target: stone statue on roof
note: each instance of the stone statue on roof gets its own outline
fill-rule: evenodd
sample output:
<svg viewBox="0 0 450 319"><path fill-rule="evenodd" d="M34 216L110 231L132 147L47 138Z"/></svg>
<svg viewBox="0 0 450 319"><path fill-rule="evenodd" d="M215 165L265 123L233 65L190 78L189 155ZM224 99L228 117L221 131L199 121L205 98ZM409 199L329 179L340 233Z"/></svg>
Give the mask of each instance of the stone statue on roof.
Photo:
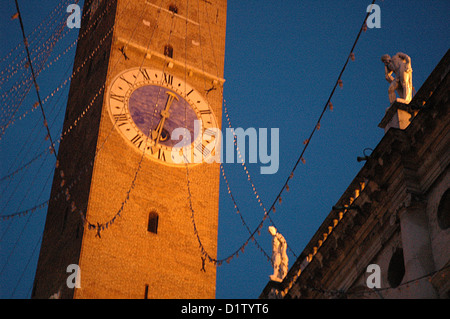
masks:
<svg viewBox="0 0 450 319"><path fill-rule="evenodd" d="M288 257L286 252L287 248L287 244L285 238L279 233L278 233L276 228L272 226L268 226L269 233L273 236L272 241L272 262L274 270L274 274L270 276L270 280L280 282L284 279L288 271Z"/></svg>
<svg viewBox="0 0 450 319"><path fill-rule="evenodd" d="M381 60L385 66L385 78L390 84L388 91L389 99L390 103L397 101L407 104L411 101L412 97L412 73L411 60L409 56L403 53L399 52L391 58L388 54L382 55ZM397 92L399 96L398 99L395 92ZM395 74L395 78L391 75L394 73Z"/></svg>

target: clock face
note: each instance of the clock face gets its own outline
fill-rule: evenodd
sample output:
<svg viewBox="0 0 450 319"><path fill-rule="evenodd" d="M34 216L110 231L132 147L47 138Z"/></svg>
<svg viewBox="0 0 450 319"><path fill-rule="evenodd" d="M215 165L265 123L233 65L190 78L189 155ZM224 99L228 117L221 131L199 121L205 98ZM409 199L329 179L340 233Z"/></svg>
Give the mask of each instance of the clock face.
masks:
<svg viewBox="0 0 450 319"><path fill-rule="evenodd" d="M119 133L136 148L152 159L171 165L190 163L200 163L215 155L215 137L211 132L218 130L217 121L212 110L207 102L200 93L181 79L162 71L148 68L134 68L121 73L113 81L107 94L108 108L111 119ZM208 140L203 139L205 132L208 136Z"/></svg>

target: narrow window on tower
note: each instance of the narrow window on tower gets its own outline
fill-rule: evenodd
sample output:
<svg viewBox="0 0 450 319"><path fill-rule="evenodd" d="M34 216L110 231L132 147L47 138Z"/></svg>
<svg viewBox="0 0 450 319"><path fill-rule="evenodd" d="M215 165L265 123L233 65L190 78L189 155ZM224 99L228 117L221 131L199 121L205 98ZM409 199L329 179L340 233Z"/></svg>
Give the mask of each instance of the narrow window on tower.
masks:
<svg viewBox="0 0 450 319"><path fill-rule="evenodd" d="M148 231L152 233L157 234L158 225L158 221L159 217L157 212L153 211L152 210L149 214L148 225Z"/></svg>
<svg viewBox="0 0 450 319"><path fill-rule="evenodd" d="M168 44L169 45L165 45L164 50L164 55L169 57L172 58L173 58L173 48L172 46Z"/></svg>

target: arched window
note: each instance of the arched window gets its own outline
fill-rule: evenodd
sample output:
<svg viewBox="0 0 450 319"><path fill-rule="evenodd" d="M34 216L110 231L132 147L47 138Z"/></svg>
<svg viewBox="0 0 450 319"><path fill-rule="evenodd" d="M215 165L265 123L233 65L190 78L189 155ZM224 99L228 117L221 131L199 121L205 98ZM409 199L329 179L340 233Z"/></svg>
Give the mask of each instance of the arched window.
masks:
<svg viewBox="0 0 450 319"><path fill-rule="evenodd" d="M438 208L437 215L437 219L439 227L444 230L449 228L450 226L450 189L447 189L445 193L443 195L440 201Z"/></svg>
<svg viewBox="0 0 450 319"><path fill-rule="evenodd" d="M389 283L392 288L397 288L395 287L399 286L403 279L405 272L403 249L399 248L397 248L393 254L389 263L388 270L387 278Z"/></svg>
<svg viewBox="0 0 450 319"><path fill-rule="evenodd" d="M169 57L172 58L173 58L173 48L170 44L164 46L164 55Z"/></svg>
<svg viewBox="0 0 450 319"><path fill-rule="evenodd" d="M152 211L149 213L148 226L148 231L152 233L157 234L158 225L158 221L159 217L157 212L156 211Z"/></svg>

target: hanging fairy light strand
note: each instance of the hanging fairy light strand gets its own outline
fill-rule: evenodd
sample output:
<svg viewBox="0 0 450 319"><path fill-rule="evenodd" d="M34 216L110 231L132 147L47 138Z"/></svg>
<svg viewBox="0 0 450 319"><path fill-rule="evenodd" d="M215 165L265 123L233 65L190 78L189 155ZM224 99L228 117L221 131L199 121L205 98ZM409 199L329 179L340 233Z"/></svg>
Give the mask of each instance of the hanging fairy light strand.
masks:
<svg viewBox="0 0 450 319"><path fill-rule="evenodd" d="M99 95L97 94L94 98L93 100L87 107L80 115L73 125L74 126L70 125L69 129L68 129L61 135L60 140L56 141L59 142L61 142L60 141L64 135L66 135L72 128L73 127L76 126L78 119L78 121L85 115L87 110L91 107L93 102L96 98ZM36 102L33 106L32 110L34 111L36 109L37 105L37 103ZM108 10L110 4L110 2L108 6L104 11ZM50 96L54 96L55 90ZM88 28L89 30L92 26L92 23ZM81 37L85 37L83 36L87 33L85 32ZM98 93L100 93L100 92L102 88L101 88ZM64 84L68 82L64 81ZM101 16L105 13L103 12ZM22 116L24 117L26 113ZM57 89L56 92L58 91Z"/></svg>
<svg viewBox="0 0 450 319"><path fill-rule="evenodd" d="M227 189L236 211L240 218L242 223L246 228L250 235L243 245L242 245L236 250L225 258L220 259L210 256L203 244L198 231L195 219L195 211L193 207L191 190L190 186L189 169L186 164L186 175L189 206L191 213L191 220L193 225L194 233L197 239L202 256L203 261L207 260L218 266L222 265L223 261L229 263L233 257L238 256L240 251L243 253L250 240L253 241L258 248L266 257L269 262L272 261L270 257L256 240L255 236L251 232L251 231L242 215L232 194L231 189L222 164L221 163L220 167L224 180L227 185ZM202 71L205 72L204 68L202 38L200 37L199 41L201 61L202 63ZM210 88L208 88L206 79L204 79L204 87L206 92L209 92ZM185 80L187 77L187 62L185 57ZM209 27L209 18L207 12L207 7L205 7L207 23ZM214 48L213 46L212 51L214 62L216 63ZM187 33L187 26L188 22L186 19L186 32L185 39L188 38ZM200 6L197 0L198 8L198 12L200 12ZM187 45L185 40L185 50L187 50ZM213 42L210 32L211 45ZM185 113L185 126L187 119ZM208 93L206 97L208 100ZM189 8L189 5L185 6ZM222 98L223 94L221 94Z"/></svg>
<svg viewBox="0 0 450 319"><path fill-rule="evenodd" d="M29 41L24 35L24 44L26 44L27 56L26 58L28 61L23 69L22 78L22 82L20 83L16 82L7 93L3 97L3 102L7 107L3 110L2 121L6 120L6 124L2 123L0 137L4 134L6 129L14 119L15 115L34 83L35 88L37 88L35 79L36 79L42 70L43 65L50 55L54 47L61 37L61 33L63 30L65 25L64 21L60 22L55 30L45 43L41 44L45 47L33 58L30 57L32 52L29 48ZM29 74L28 69L32 69L32 73L28 76L25 74ZM37 102L32 106L35 108L40 104ZM17 16L21 22L21 16L17 13ZM10 93L14 93L11 95L7 95Z"/></svg>
<svg viewBox="0 0 450 319"><path fill-rule="evenodd" d="M145 156L150 135L151 135L149 130L148 134L145 134L144 145L142 153L132 180L129 189L127 190L125 198L122 202L119 208L112 218L105 222L98 222L94 223L90 222L84 214L79 210L81 216L83 220L83 223L87 225L89 230L94 230L97 232L96 237L101 238L101 232L110 227L121 214L129 200L132 191L135 187L137 178L142 166L143 161ZM168 39L168 43L170 43L173 31L173 26L175 14L173 12L170 18L171 18L171 25ZM148 41L146 47L145 52L148 52L156 29L158 24L156 23L151 36ZM140 64L139 68L142 68L144 62L147 54L144 54ZM143 17L148 7L144 7L146 8L141 13L140 20ZM164 58L164 63L163 72L167 65L166 61L167 57L166 55ZM152 117L149 128L150 131L153 126L153 117ZM161 10L160 11L159 9L158 14L157 23L159 19ZM116 124L118 120L116 120L113 127L110 132L111 133ZM161 87L158 93L157 98L158 99L161 91ZM164 80L164 78L161 78L161 85ZM160 4L160 10L162 5L162 0ZM132 34L130 41L133 36ZM106 141L105 139L103 146ZM136 31L137 23L135 29ZM134 81L138 80L136 78ZM156 104L159 102L157 100ZM119 59L116 64L117 65Z"/></svg>
<svg viewBox="0 0 450 319"><path fill-rule="evenodd" d="M3 111L2 118L8 113L13 116L27 94L33 83L33 75L28 72L30 62L28 60L28 56L25 56L16 66L13 72L6 77L12 76L19 71L23 71L17 76L9 80L17 80L10 88L9 90L6 90L1 94L2 102L6 107ZM34 47L35 48L30 47L30 38L27 38L29 53L35 74L36 78L41 71L57 42L68 33L64 19L62 18L57 20L57 25L49 29L50 33L46 32L42 34L43 43L38 42Z"/></svg>
<svg viewBox="0 0 450 319"><path fill-rule="evenodd" d="M100 222L92 223L87 220L83 211L78 210L77 206L70 195L70 187L67 187L67 178L58 161L56 161L56 169L61 177L61 192L56 195L55 199L59 198L62 192L64 194L71 208L72 212L78 211L83 221L83 224L88 224L88 229L95 229L99 235L100 231L105 229L114 222L117 217L119 217L124 208L124 206L128 200L132 189L134 188L134 182L140 169L140 163L139 165L129 190L127 191L127 195L120 208L112 218L106 222ZM64 138L66 134L70 133L80 119L84 116L86 111L87 112L104 89L106 84L103 84L93 98L87 107L67 130L61 134L58 143ZM116 124L115 122L114 125L100 147L96 151L96 153L91 161L86 165L85 169L80 169L77 177L73 178L72 186L78 181L80 180L81 175L84 171L88 172L88 166L93 166L94 160L95 158L103 147L114 128ZM6 215L4 219L16 216L25 215L24 211ZM103 41L113 32L114 25L101 40ZM79 72L84 66L87 59L74 71ZM151 36L147 47L149 47L153 36ZM112 69L116 67L120 59L118 59ZM35 211L34 207L26 211ZM88 58L92 58L93 54L92 52ZM98 50L99 46L93 51ZM143 63L145 56L145 54L142 62ZM133 37L133 34L130 39ZM52 92L51 96L53 96Z"/></svg>
<svg viewBox="0 0 450 319"><path fill-rule="evenodd" d="M57 141L58 143L62 140L64 136L72 130L72 128L76 126L78 120L84 116L86 111L90 108L105 86L105 83L99 90L87 107L74 123L73 127L72 125L64 132L60 135L60 139ZM58 90L64 86L61 85L50 94L47 97L43 102L47 101L49 97L53 97ZM64 176L66 175L60 169L58 161L56 161L56 168L58 172L59 170L59 175ZM97 47L94 51L98 50L98 47L102 44L106 37L112 33L113 27L105 36ZM18 212L12 214L6 215L8 218L14 216L19 216L24 214L24 212ZM66 193L68 193L69 190L66 186L63 190L66 195L67 200L70 200L70 195ZM79 176L74 178L75 183L77 181L82 173L88 169L81 169ZM86 59L82 64L82 65L77 68L75 72L79 72L86 63ZM76 207L73 201L69 203L72 207ZM66 184L65 180L64 178L61 187ZM68 81L67 79L62 83L65 85ZM52 147L46 150L52 152ZM91 53L88 58L92 58L93 54ZM89 164L92 166L93 162L92 160ZM33 208L26 211L34 211ZM73 73L72 75L70 78L73 78ZM58 195L55 197L59 197ZM55 145L55 143L52 144Z"/></svg>
<svg viewBox="0 0 450 319"><path fill-rule="evenodd" d="M87 225L87 229L92 229L96 230L98 237L100 237L100 232L104 230L106 228L108 228L108 223L105 224L97 222L96 224L89 222L86 218L84 214L81 210L78 210L76 206L72 200L72 212L75 212L77 210L80 214L82 219L85 226ZM132 183L132 184L128 193L127 192L127 197L123 203L121 209L120 208L117 216L117 214L113 217L112 222L116 217L120 216L120 212L129 197L129 194L133 188L133 182ZM64 182L65 175L64 172L60 169L58 161L57 160L56 167L58 173L58 170ZM70 193L66 187L64 194L66 195L66 200L70 200ZM139 165L137 170L136 171L135 176L133 181L136 179L137 175L139 172L140 165ZM161 10L157 11L161 13ZM172 22L173 20L173 14L172 16ZM112 224L111 220L109 224ZM92 166L92 162L91 160L91 164ZM149 43L150 45L150 40Z"/></svg>
<svg viewBox="0 0 450 319"><path fill-rule="evenodd" d="M252 179L249 171L245 163L245 159L243 157L237 144L237 137L232 126L229 114L227 109L226 102L225 98L223 102L224 104L224 112L229 128L233 135L233 140L238 156L241 160L241 165L243 169L247 176L247 179L251 186L254 195L259 205L264 211L264 215L268 217L273 226L280 230L280 229L274 222L268 213L262 201L261 197L257 191L254 183ZM297 259L297 255L288 244L287 248L294 256Z"/></svg>
<svg viewBox="0 0 450 319"><path fill-rule="evenodd" d="M146 148L144 146L144 150L141 157L134 175L133 179L124 199L121 204L119 208L112 218L105 222L92 222L88 220L86 215L83 211L78 209L75 203L72 200L71 206L72 212L77 211L82 219L84 225L87 225L87 230L93 230L97 232L96 237L101 238L101 232L109 228L109 226L113 224L118 217L121 217L121 213L123 212L125 206L129 200L131 192L134 189L136 180L141 168L141 166L145 153ZM109 133L107 137L100 148L96 152L94 158L97 156L99 151L105 144L110 134ZM153 33L148 42L146 51L148 51L154 32ZM145 55L144 54L141 64L141 68L145 59ZM70 200L70 195L67 191L67 200ZM147 144L149 134L146 134L147 138L145 142ZM64 175L62 170L59 171L63 174L61 177L64 179ZM90 165L93 165L94 160L91 160ZM145 10L141 12L141 16L144 14ZM111 133L116 124L116 122L110 132ZM118 60L113 68L116 66L119 61ZM172 17L172 24L173 22L173 15ZM103 85L101 89L104 87Z"/></svg>
<svg viewBox="0 0 450 319"><path fill-rule="evenodd" d="M55 27L52 23L58 23L60 20L59 16L63 11L65 15L65 10L61 11L61 8L65 8L69 1L64 2L60 2L48 16L44 19L41 22L27 37L30 49L31 55L45 48L43 47L39 47L39 43L45 39L49 32L53 33ZM17 73L19 69L26 65L27 58L26 57L26 49L21 50L12 60L9 59L14 52L19 48L23 46L23 41L19 41L16 47L11 50L8 54L3 57L1 63L5 62L5 65L0 72L0 84L1 86L15 74ZM11 17L12 20L18 18L18 14L16 14ZM19 60L19 62L15 61Z"/></svg>
<svg viewBox="0 0 450 319"><path fill-rule="evenodd" d="M441 268L416 278L406 281L395 287L370 288L366 288L360 291L350 291L343 289L338 289L332 290L319 287L313 287L310 285L300 285L296 286L302 291L308 291L319 294L325 297L332 298L341 299L346 297L361 298L366 296L370 297L376 294L379 298L383 298L382 292L395 292L401 293L400 291L404 290L415 289L416 285L421 281L426 280L431 281L432 277L440 273L441 277L444 278L448 275L448 270L446 273L445 271L450 268L450 265L446 265Z"/></svg>
<svg viewBox="0 0 450 319"><path fill-rule="evenodd" d="M117 216L119 216L124 206L129 198L129 194L134 187L134 182L133 182L127 194L126 198L118 211L113 217L113 218L105 223L98 223L94 224L87 221L82 212L80 212L85 223L89 223L89 229L98 229L100 226L102 230L114 221ZM64 137L67 134L76 126L78 121L84 116L86 111L90 108L97 97L101 92L104 89L105 85L103 85L83 113L74 121L73 125L70 125L66 131L62 133L60 139L56 142L60 142ZM56 167L58 171L59 169L60 174L63 179L62 185L66 184L66 179L65 175L62 170L57 160ZM4 216L10 217L24 215L24 212L19 212ZM76 72L80 71L82 67L86 64L87 59L74 71ZM65 188L65 192L67 196L67 200L71 199L68 188ZM103 37L102 42L108 36L110 35L114 28L114 27ZM73 201L70 203L73 211L77 209ZM89 55L88 59L92 57L100 45ZM133 180L137 177L137 173L139 172L139 166ZM95 157L98 153L98 152L102 147L97 150ZM93 160L88 164L93 165ZM149 43L150 44L152 38L150 38ZM48 96L53 96L53 93ZM106 141L105 139L103 146ZM46 98L44 102L48 99ZM73 73L71 77L73 77Z"/></svg>
<svg viewBox="0 0 450 319"><path fill-rule="evenodd" d="M256 245L270 262L270 258L269 256L256 241L255 237L255 233L259 234L259 230L262 225L252 233L244 221L242 216L239 211L240 218L250 234L246 241L237 249L226 257L219 259L210 255L204 246L199 233L198 230L195 219L195 210L193 206L192 199L193 196L190 185L189 168L186 163L186 175L189 207L191 211L191 220L193 225L194 233L197 239L202 256L202 259L207 260L217 266L223 265L223 262L229 263L234 257L238 257L240 252L243 253L250 240L255 241ZM219 78L219 74L214 51L214 44L211 33L211 28L209 28L213 59L216 67L217 75ZM203 51L202 41L200 36L199 42L202 71L205 72L204 66ZM204 80L204 87L206 91L210 90L205 79ZM208 24L209 26L209 20L207 12L207 7L205 4L206 18ZM220 91L223 100L223 87L221 85ZM200 3L198 0L198 11L200 14ZM224 178L226 177L223 170L223 166L221 166ZM227 190L230 190L229 185ZM236 202L234 207L237 207Z"/></svg>
<svg viewBox="0 0 450 319"><path fill-rule="evenodd" d="M60 85L44 98L42 103L45 105L48 100L52 97L60 90L68 84L84 67L94 56L103 43L108 37L112 32L114 27L112 27L99 42L98 46L92 50L88 56L73 72L69 77L61 82ZM75 45L79 40L85 37L93 26L107 13L111 6L111 1L107 5L107 6L99 16L97 16L96 20L91 23L82 34L78 36L76 40L73 42L62 52L51 61L44 65L39 69L38 74L47 68L51 67L54 63L58 61L61 57L69 52ZM34 111L38 105L37 102L33 104L32 108L25 111L21 116L17 117L11 117L8 123L0 127L1 130L0 135L0 140L5 130L14 123L17 119L21 120L28 114Z"/></svg>
<svg viewBox="0 0 450 319"><path fill-rule="evenodd" d="M100 236L100 231L105 229L105 225L97 222L97 225L91 224L93 223L88 222L84 215L84 213L80 210L78 210L85 226L88 225L87 229L95 229L97 232L99 238ZM121 210L127 199L129 198L129 194L133 188L133 184L136 179L138 173L140 168L140 162L134 178L126 199L122 204ZM60 174L63 179L62 181L61 188L63 188L64 176L65 176L62 170L59 169L59 165L57 160L56 167L57 171L59 170ZM68 189L69 188L65 188L64 195L66 196L66 200L69 201L70 197L70 193ZM74 212L78 209L73 201L72 201L71 206L71 211ZM76 183L76 180L72 181L72 185ZM98 92L100 92L104 87L103 85ZM141 161L144 156L145 150L142 156ZM44 205L49 204L47 203L49 202L41 204ZM149 46L151 41L151 37L148 45ZM145 58L145 54L142 62L142 64ZM108 223L106 223L106 228L108 227ZM92 160L90 165L93 165ZM119 61L118 59L116 66ZM98 96L96 95L94 99ZM116 217L118 216L114 216L114 218ZM173 15L172 20L173 22ZM62 134L61 137L62 139ZM119 214L120 216L120 211Z"/></svg>
<svg viewBox="0 0 450 319"><path fill-rule="evenodd" d="M227 177L226 176L223 165L222 163L220 166L223 178L226 184L228 194L229 194L232 201L237 214L238 214L243 224L249 233L251 235L252 235L251 229L250 228L243 217L235 199L231 191L230 185ZM264 255L269 262L271 261L271 257L262 247L258 242L254 236L249 237L255 244L257 247ZM247 240L244 244L239 250L243 251L248 243L248 241Z"/></svg>
<svg viewBox="0 0 450 319"><path fill-rule="evenodd" d="M42 103L44 104L59 91L63 88L83 69L87 62L89 62L95 55L98 50L103 44L104 42L112 32L114 28L111 28L99 42L98 46L93 50L92 50L88 56L73 72L69 77L61 82L60 85L44 98ZM73 47L78 42L80 38L84 37L88 32L84 32L81 36L70 45L65 51L61 53L44 67L41 71L50 66L57 61ZM5 125L1 127L1 133L5 133L3 132L16 121L18 117L12 117L9 122ZM27 110L20 116L18 118L20 120L26 116L29 113L34 111L38 105L36 102L32 107L32 108ZM88 29L92 27L93 24L91 24ZM0 133L0 139L2 137ZM96 18L99 19L100 17Z"/></svg>
<svg viewBox="0 0 450 319"><path fill-rule="evenodd" d="M11 124L15 122L17 118L16 114L31 89L33 85L33 75L31 77L24 79L20 85L23 86L21 90L17 91L9 100L10 101L4 103L8 104L8 108L3 112L2 120L6 118L6 125L4 122L0 127L0 140L2 137L6 130ZM50 45L49 45L45 51L46 54L38 62L37 67L35 70L35 77L39 76L43 69L44 64L50 55L55 44L57 40ZM31 112L32 112L39 106L39 102L35 102L32 107ZM22 114L19 118L20 119L24 118L31 110L27 110L26 112Z"/></svg>
<svg viewBox="0 0 450 319"><path fill-rule="evenodd" d="M281 201L281 196L284 191L288 189L288 183L293 177L294 172L301 161L304 165L306 162L304 155L308 147L315 132L320 129L320 123L327 109L333 110L333 106L331 100L333 96L338 85L343 88L343 82L341 78L350 60L355 60L354 50L362 32L364 31L366 24L367 18L369 17L371 10L369 10L365 17L362 25L352 46L349 54L338 76L338 78L319 116L317 121L308 138L304 142L304 146L294 166L289 175L275 199L267 212L270 213L275 207L277 202ZM372 5L373 6L376 0L373 0Z"/></svg>
<svg viewBox="0 0 450 319"><path fill-rule="evenodd" d="M367 19L370 14L371 10L369 10L364 20L344 65L341 70L337 80L323 109L308 139L303 142L304 146L302 151L295 164L288 178L273 203L269 211L274 209L277 201L281 200L281 195L284 190L288 189L288 183L292 176L300 161L305 165L305 160L303 156L316 130L320 129L320 122L327 109L333 110L333 106L331 102L331 99L338 85L342 88L343 84L341 78L345 70L349 60L355 61L354 50L362 32L367 30L366 23ZM288 285L285 289L285 292L291 288L294 283L301 274L304 267L300 266L288 283ZM302 264L306 262L306 266L316 254L321 245L319 242L318 246L314 247L313 253L308 254ZM335 219L332 226L331 224L328 228L328 234L330 234L342 218L345 211L339 214L339 219ZM354 199L354 198L350 199L350 205ZM324 242L328 236L325 236L323 239ZM373 6L376 0L373 0L372 5ZM364 185L361 185L361 189L364 189ZM360 194L358 189L357 194ZM357 196L355 192L355 198Z"/></svg>
<svg viewBox="0 0 450 319"><path fill-rule="evenodd" d="M7 264L8 266L9 261L15 250L24 233L25 229L30 221L32 215L30 214L23 225L22 229L15 242L7 257L5 262L1 270L0 271L0 276L6 268ZM33 177L28 179L28 188L27 190L23 192L23 194L22 198L19 203L19 209L27 197L29 193L33 190L33 186L34 184L38 179L40 169L38 169L35 173ZM44 183L42 183L42 185L40 193L38 194L38 198L40 198L44 192L47 187L46 186L49 181L50 181L51 175L52 174L48 174L48 176ZM46 161L44 160L41 164L40 168L44 165Z"/></svg>
<svg viewBox="0 0 450 319"><path fill-rule="evenodd" d="M60 1L50 13L35 27L33 31L30 32L29 38L34 37L35 40L44 32L49 25L57 19L56 16L60 13L62 8L66 8L70 0L66 0L64 1ZM23 42L19 41L16 46L1 58L0 64L8 60L12 55L16 51L23 46ZM15 56L16 60L22 53L25 54L25 49L22 49L20 53ZM11 20L18 18L18 14L17 13L11 16ZM30 46L33 42L33 40L29 42ZM3 70L0 75L4 75ZM36 32L39 34L35 36ZM7 62L10 64L10 61Z"/></svg>
<svg viewBox="0 0 450 319"><path fill-rule="evenodd" d="M1 179L0 182L6 180L8 181L8 184L2 187L2 191L8 189L12 177L24 170L28 170L32 163L33 163L43 156L47 157L50 152L50 148L46 148L36 156L13 172ZM28 209L20 211L20 210L14 213L6 215L2 214L0 217L0 220L7 220L13 217L19 217L24 216L31 212L32 213L46 206L53 198L49 199L49 200ZM29 136L30 143L33 144L37 140L39 136L33 132L39 125L35 125ZM20 156L22 151L25 151L29 149L25 143L16 158L13 162L18 162L21 158L24 159L24 157ZM58 117L63 108L59 108L57 113L53 117L53 121L49 124L52 128ZM21 182L22 178L27 177L24 173L13 191L14 194ZM53 171L49 171L48 178L53 175ZM60 99L62 96L61 94L55 104L58 104ZM43 139L39 148L39 150L45 141ZM31 141L30 138L33 137L34 141ZM59 197L58 193L55 197ZM4 206L7 207L8 203ZM68 71L70 67L69 64ZM59 140L56 142L59 143Z"/></svg>
<svg viewBox="0 0 450 319"><path fill-rule="evenodd" d="M239 254L239 251L243 252L245 247L248 243L249 239L255 241L257 246L270 262L270 257L260 246L256 241L255 236L256 232L260 236L260 230L264 224L261 221L253 233L252 233L243 219L242 214L238 211L240 217L251 236L236 250L236 251L225 258L221 259L216 259L210 256L203 246L195 224L194 211L191 199L191 192L189 186L190 185L188 168L186 165L188 184L189 202L192 213L192 220L194 228L194 232L197 237L202 254L211 262L217 265L221 265L225 260L228 264L231 259ZM252 186L253 191L259 204L264 210L263 222L268 217L270 218L266 211L261 199L256 191L256 188L245 165L244 158L243 160L236 142L236 137L233 131L235 145L242 162L242 165ZM228 191L234 203L236 209L237 205L231 193L231 191L223 169L223 165L221 165L222 172L227 184ZM211 44L213 44L210 25L209 26L208 11L207 7L205 8L210 36ZM212 51L214 62L216 69L217 75L219 78L219 73L214 51L214 45ZM231 129L231 125L226 108L226 102L223 98L224 105L228 123ZM202 65L203 68L203 60L202 51L201 49ZM295 253L289 248L295 257L297 257ZM221 87L222 98L223 96L223 87ZM206 82L205 87L206 89Z"/></svg>
<svg viewBox="0 0 450 319"><path fill-rule="evenodd" d="M45 148L45 149L39 152L37 151L42 149L44 141L36 132L39 126L39 121L35 121L35 125L29 133L26 139L27 143L21 145L20 149L17 153L8 170L8 174L0 179L0 183L3 181L8 180L8 185L0 184L2 187L2 191L8 187L10 180L20 172L27 169L37 158L35 157L39 157L50 151L49 148ZM64 108L58 108L56 115L53 115L53 111L57 108L50 108L50 116L54 116L50 126L52 129L57 118L58 116ZM60 100L63 96L63 92L62 90L58 97L54 102L54 106L58 105ZM29 154L35 153L38 152L39 156L34 156L31 160L25 161ZM69 64L63 77L71 70L71 65ZM40 139L39 147L34 147ZM32 148L37 150L34 152L30 152ZM56 142L59 143L59 140Z"/></svg>
<svg viewBox="0 0 450 319"><path fill-rule="evenodd" d="M232 199L243 224L247 229L250 235L246 241L237 249L226 257L219 259L211 256L203 245L202 241L199 234L195 220L195 211L193 207L191 190L190 186L189 169L186 164L186 171L188 195L189 207L191 211L191 218L193 225L195 235L199 244L200 249L204 259L218 266L222 265L224 261L228 263L235 257L238 257L240 252L244 252L245 248L250 240L254 241L259 250L264 254L268 261L271 261L271 257L265 252L256 240L255 236L256 234L260 235L260 230L263 226L263 222L259 223L258 227L252 232L251 231L240 212L232 194L222 164L221 166L222 174L227 184L227 189ZM203 71L204 71L203 57L201 41L200 42L200 53ZM264 207L258 195L256 194L260 206ZM223 100L223 87L221 87L221 95L226 108L225 100ZM245 163L242 163L246 172L249 177L249 173L245 166ZM263 221L270 215L264 214ZM238 153L242 159L242 156L236 144ZM219 74L217 64L215 64L218 75ZM215 62L214 50L212 50L213 54L213 58ZM213 44L212 37L210 34L211 44ZM207 87L206 80L204 80L205 84L205 90ZM236 136L234 136L234 143L236 143ZM252 182L253 189L256 190L254 185ZM206 12L207 8L205 8ZM210 27L209 30L211 32Z"/></svg>
<svg viewBox="0 0 450 319"><path fill-rule="evenodd" d="M308 147L315 132L320 129L321 125L320 122L328 108L331 112L333 109L333 105L331 101L337 87L338 86L342 88L343 86L342 76L350 59L354 62L355 58L354 50L362 32L366 30L366 21L371 11L370 9L365 17L362 25L353 44L349 54L341 70L333 88L315 125L310 135L304 142L304 146L293 168L278 194L270 207L264 215L260 223L250 237L250 238L261 229L265 220L269 215L271 211L275 211L275 207L278 201L281 205L282 199L282 193L289 190L289 181L293 178L295 170L301 161L304 165L306 162L304 155ZM192 217L194 228L194 232L197 238L202 253L210 262L219 265L225 260L228 262L237 254L238 250L234 253L230 255L225 259L216 259L209 255L203 246L196 227L194 217L194 210L192 206L189 176L188 168L186 165L189 204L192 213ZM245 247L247 241L240 246ZM373 6L376 0L373 0L372 5ZM216 65L216 69L218 73L217 63Z"/></svg>
<svg viewBox="0 0 450 319"><path fill-rule="evenodd" d="M38 100L43 118L44 125L47 131L50 142L50 146L55 157L56 159L57 157L56 152L55 152L53 140L51 136L44 110L42 104L41 97L40 99L39 87L37 83L36 78L33 67L29 51L28 46L27 38L26 37L24 28L22 18L20 11L19 5L17 0L15 0L16 7L19 19L21 29L25 46L27 52L27 56L29 64L30 69L33 77L33 80Z"/></svg>
<svg viewBox="0 0 450 319"><path fill-rule="evenodd" d="M309 141L310 141L312 134L308 140L308 141L305 145L305 146L309 145ZM321 116L318 123L320 126L320 120L323 115L324 112L322 112ZM336 85L338 85L343 82L339 81L338 81ZM274 205L272 205L269 211L273 209L274 207ZM303 162L304 161L303 157L300 158L302 159L299 159ZM326 104L328 107L331 103L331 102ZM283 190L287 187L288 187L286 183L285 186ZM290 178L292 178L292 174L291 172ZM296 167L298 163L298 160L295 166ZM319 126L317 125L316 125L315 129ZM277 200L279 198L280 196L277 196ZM342 75L342 71L341 73L340 77ZM303 155L304 152L302 152L302 156ZM260 228L259 226L258 230ZM348 63L348 60L347 61ZM331 109L331 106L330 107ZM294 169L295 171L295 168Z"/></svg>

